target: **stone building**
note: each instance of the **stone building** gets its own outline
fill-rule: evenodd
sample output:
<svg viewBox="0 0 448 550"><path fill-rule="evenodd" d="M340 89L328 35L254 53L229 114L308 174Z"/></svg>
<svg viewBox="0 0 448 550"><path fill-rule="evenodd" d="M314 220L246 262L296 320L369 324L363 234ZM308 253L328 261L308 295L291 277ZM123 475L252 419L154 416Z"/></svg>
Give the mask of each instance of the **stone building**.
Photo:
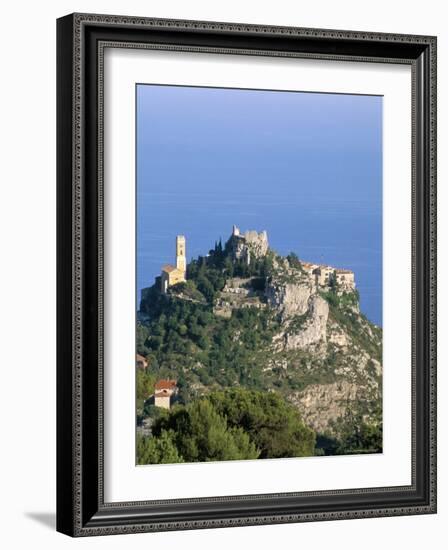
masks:
<svg viewBox="0 0 448 550"><path fill-rule="evenodd" d="M176 265L165 265L162 269L160 281L161 281L161 291L165 294L170 286L186 281L186 267L187 263L186 258L186 241L185 236L179 234L176 238Z"/></svg>
<svg viewBox="0 0 448 550"><path fill-rule="evenodd" d="M260 258L266 255L269 249L267 232L263 231L259 233L253 230L246 231L243 235L238 227L234 225L232 230L232 234L227 243L226 246L230 251L233 258L238 260L242 259L249 265L252 258Z"/></svg>
<svg viewBox="0 0 448 550"><path fill-rule="evenodd" d="M154 398L154 405L161 408L170 409L173 395L177 393L177 385L175 380L167 380L163 379L158 381L155 385Z"/></svg>
<svg viewBox="0 0 448 550"><path fill-rule="evenodd" d="M302 267L307 274L314 278L316 286L325 287L330 287L332 281L334 279L341 291L353 291L355 288L355 279L354 272L350 270L335 268L329 265L317 264L306 262L301 262Z"/></svg>
<svg viewBox="0 0 448 550"><path fill-rule="evenodd" d="M355 287L355 277L353 271L348 270L344 269L335 269L336 280L338 285L341 289L346 290L353 290Z"/></svg>
<svg viewBox="0 0 448 550"><path fill-rule="evenodd" d="M171 396L167 390L160 390L160 391L154 393L154 405L161 408L168 409L169 411L171 404Z"/></svg>

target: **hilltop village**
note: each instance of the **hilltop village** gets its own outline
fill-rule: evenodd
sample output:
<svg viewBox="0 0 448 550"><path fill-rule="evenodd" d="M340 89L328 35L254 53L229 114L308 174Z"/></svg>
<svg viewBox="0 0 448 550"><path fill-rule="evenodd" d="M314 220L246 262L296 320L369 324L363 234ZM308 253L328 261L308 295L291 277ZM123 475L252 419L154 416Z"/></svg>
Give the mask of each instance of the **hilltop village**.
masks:
<svg viewBox="0 0 448 550"><path fill-rule="evenodd" d="M156 445L152 438L160 432L163 422L174 422L178 416L209 399L215 408L217 401L238 389L238 399L278 399L279 407L291 407L315 436L316 452L334 454L352 448L357 452L378 451L381 447L382 356L382 330L361 314L354 272L342 267L304 261L293 252L283 256L270 249L267 231L242 231L235 225L225 244L220 240L204 255L187 261L187 238L183 235L176 236L173 264L163 266L153 285L142 290L137 327L137 431L145 445ZM356 421L371 438L360 436L355 443L349 441L349 426Z"/></svg>
<svg viewBox="0 0 448 550"><path fill-rule="evenodd" d="M259 232L252 230L242 233L235 224L226 246L233 261L240 261L249 266L252 262L264 257L268 254L269 249L268 236L266 231ZM264 307L264 302L249 299L256 295L251 293L250 278L232 278L222 289L221 295L213 309L215 315L230 318L235 307ZM337 287L339 292L351 292L355 290L355 279L353 271L334 267L329 265L306 262L300 262L301 268L317 288L329 290L332 286ZM184 235L177 235L175 242L175 265L167 264L162 267L161 275L156 278L156 284L162 294L167 295L169 289L187 281L186 239ZM158 407L169 409L176 400L178 389L175 380L169 380L161 379L156 382L153 394L147 397ZM145 358L138 354L136 362L138 368L147 368L148 364Z"/></svg>
<svg viewBox="0 0 448 550"><path fill-rule="evenodd" d="M271 249L266 231L242 231L234 225L226 242L216 241L213 249L187 262L187 240L183 234L176 237L173 264L163 266L153 285L142 290L136 330L137 457L138 464L197 461L382 452L382 330L367 319L360 310L354 273L348 269L304 261L293 252L283 256Z"/></svg>
<svg viewBox="0 0 448 550"><path fill-rule="evenodd" d="M234 260L241 260L249 266L252 260L266 256L269 250L267 231L258 232L253 230L242 233L238 227L234 225L232 229L232 233L227 245ZM340 286L341 290L350 291L355 290L355 279L353 271L334 267L324 264L320 264L301 261L301 267L314 280L316 285L323 288L331 285L333 281ZM157 280L161 290L166 295L168 288L187 281L186 238L180 234L176 238L175 251L175 265L164 265L160 276Z"/></svg>

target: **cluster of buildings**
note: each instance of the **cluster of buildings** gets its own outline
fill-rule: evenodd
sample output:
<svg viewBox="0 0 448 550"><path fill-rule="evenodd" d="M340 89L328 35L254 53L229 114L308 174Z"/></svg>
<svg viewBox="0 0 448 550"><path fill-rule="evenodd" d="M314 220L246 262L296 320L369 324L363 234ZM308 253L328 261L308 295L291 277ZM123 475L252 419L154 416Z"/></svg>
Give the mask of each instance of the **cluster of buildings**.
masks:
<svg viewBox="0 0 448 550"><path fill-rule="evenodd" d="M253 257L261 257L265 256L269 250L269 246L267 232L247 231L242 233L238 227L234 225L232 229L232 234L227 244L234 259L244 259L248 265ZM315 279L316 285L323 287L328 287L331 283L333 279L342 291L351 291L355 289L355 281L354 272L350 270L335 268L328 265L306 262L302 262L302 266L306 273L307 273ZM179 235L176 237L175 260L175 265L168 264L163 266L159 279L162 293L166 293L169 287L186 281L186 270L187 266L186 251L186 239L184 235Z"/></svg>
<svg viewBox="0 0 448 550"><path fill-rule="evenodd" d="M354 272L350 270L337 268L327 265L317 264L306 262L301 262L302 267L306 273L314 278L317 286L326 287L330 286L333 278L336 284L341 290L350 291L355 289L355 281Z"/></svg>
<svg viewBox="0 0 448 550"><path fill-rule="evenodd" d="M267 253L269 248L267 232L247 231L242 233L238 227L234 225L232 229L232 233L228 243L233 259L244 260L249 266L251 259L262 257ZM159 280L160 288L162 293L166 294L168 288L182 282L186 282L186 269L187 265L186 250L186 239L184 235L176 235L175 261L175 265L169 264L163 266Z"/></svg>

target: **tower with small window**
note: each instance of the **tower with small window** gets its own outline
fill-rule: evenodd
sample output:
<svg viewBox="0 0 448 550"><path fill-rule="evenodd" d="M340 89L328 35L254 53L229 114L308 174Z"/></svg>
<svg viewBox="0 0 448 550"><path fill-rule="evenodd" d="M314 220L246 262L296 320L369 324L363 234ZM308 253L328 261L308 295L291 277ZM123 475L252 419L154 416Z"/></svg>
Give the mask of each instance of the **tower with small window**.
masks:
<svg viewBox="0 0 448 550"><path fill-rule="evenodd" d="M185 274L186 270L186 241L185 236L179 234L176 238L176 268L181 271Z"/></svg>

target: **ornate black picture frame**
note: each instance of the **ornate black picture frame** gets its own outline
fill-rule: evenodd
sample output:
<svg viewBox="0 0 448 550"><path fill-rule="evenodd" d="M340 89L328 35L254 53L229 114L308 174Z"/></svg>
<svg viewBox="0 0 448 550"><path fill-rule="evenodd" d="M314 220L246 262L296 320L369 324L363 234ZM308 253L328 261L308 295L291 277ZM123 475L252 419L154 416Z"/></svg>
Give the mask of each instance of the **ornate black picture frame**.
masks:
<svg viewBox="0 0 448 550"><path fill-rule="evenodd" d="M57 530L72 536L82 536L294 522L436 513L436 37L282 27L85 14L72 14L57 21L57 230L58 326L57 377ZM275 494L222 496L159 501L131 502L109 503L104 501L103 472L103 191L102 169L103 141L103 62L104 44L118 43L123 47L136 48L147 45L160 49L288 57L407 64L412 68L412 116L413 139L412 164L412 251L412 482L411 486Z"/></svg>

